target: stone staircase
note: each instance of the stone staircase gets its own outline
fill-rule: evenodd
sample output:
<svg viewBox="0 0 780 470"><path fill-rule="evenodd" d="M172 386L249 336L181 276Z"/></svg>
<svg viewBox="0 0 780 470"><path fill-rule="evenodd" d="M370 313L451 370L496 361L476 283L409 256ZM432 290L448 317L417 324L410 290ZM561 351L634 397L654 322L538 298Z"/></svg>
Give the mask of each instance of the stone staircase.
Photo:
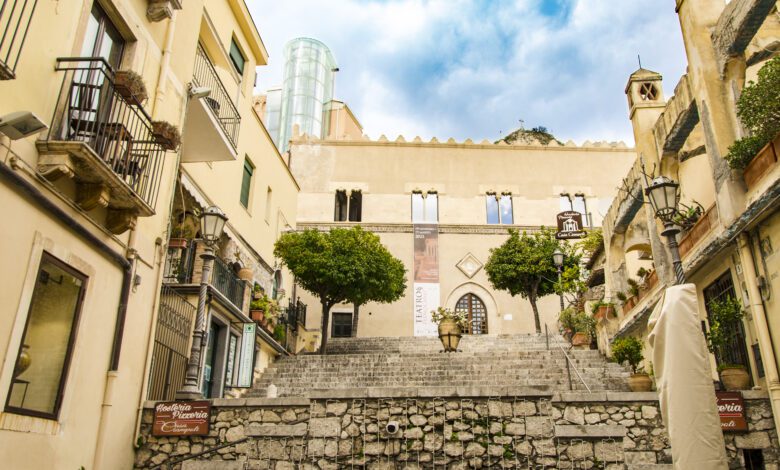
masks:
<svg viewBox="0 0 780 470"><path fill-rule="evenodd" d="M426 390L426 395L448 396L459 390L458 395L473 395L476 388L481 396L505 396L531 392L586 391L576 372L592 391L626 391L629 372L622 366L608 362L595 350L568 350L568 344L559 336L513 335L464 336L460 344L461 353L442 353L439 338L404 337L400 338L358 338L330 339L326 355L304 355L282 358L266 370L245 397L267 397L267 387L272 384L277 388L277 397L322 396L322 391L341 392L339 396L351 396L347 392L352 389L364 394L367 388L391 396L416 396L415 390ZM567 360L559 345L566 349L574 367L567 371Z"/></svg>

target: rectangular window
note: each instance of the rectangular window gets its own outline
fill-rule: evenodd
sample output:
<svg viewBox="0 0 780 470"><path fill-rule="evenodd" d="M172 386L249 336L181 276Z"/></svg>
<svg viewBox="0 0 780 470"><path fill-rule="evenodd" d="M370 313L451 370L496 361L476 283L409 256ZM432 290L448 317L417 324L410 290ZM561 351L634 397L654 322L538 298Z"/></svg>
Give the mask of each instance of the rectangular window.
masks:
<svg viewBox="0 0 780 470"><path fill-rule="evenodd" d="M271 222L273 194L272 190L269 185L267 189L266 201L265 212L265 221L270 223Z"/></svg>
<svg viewBox="0 0 780 470"><path fill-rule="evenodd" d="M488 193L486 196L486 202L487 224L500 224L498 201L498 196L494 193Z"/></svg>
<svg viewBox="0 0 780 470"><path fill-rule="evenodd" d="M229 55L232 62L236 70L239 74L243 76L245 64L246 60L237 43L236 42L235 38L231 38L231 43Z"/></svg>
<svg viewBox="0 0 780 470"><path fill-rule="evenodd" d="M347 208L348 203L347 199L347 195L345 190L337 190L335 196L334 221L340 222L341 221L346 221L348 213Z"/></svg>
<svg viewBox="0 0 780 470"><path fill-rule="evenodd" d="M737 323L736 329L731 336L731 342L720 351L715 352L715 356L717 364L727 364L744 365L750 373L749 361L749 357L747 353L746 338L743 322L741 321ZM733 281L730 270L726 272L708 286L703 289L703 294L708 321L711 321L711 305L714 300L723 300L730 297L739 299Z"/></svg>
<svg viewBox="0 0 780 470"><path fill-rule="evenodd" d="M569 194L565 193L561 193L560 196L559 202L560 206L560 210L561 212L574 210L572 208L572 202Z"/></svg>
<svg viewBox="0 0 780 470"><path fill-rule="evenodd" d="M5 408L9 412L56 419L60 409L77 330L78 319L88 278L47 253L43 253L33 292L22 340L18 351Z"/></svg>
<svg viewBox="0 0 780 470"><path fill-rule="evenodd" d="M229 339L228 348L228 353L226 366L225 381L225 386L232 386L234 382L234 374L236 355L237 355L238 337L235 335L231 334Z"/></svg>
<svg viewBox="0 0 780 470"><path fill-rule="evenodd" d="M434 223L438 222L438 194L435 192L428 192L425 198L425 222Z"/></svg>
<svg viewBox="0 0 780 470"><path fill-rule="evenodd" d="M249 208L249 202L253 176L254 170L254 166L248 158L245 158L242 177L242 181L240 191L240 202L245 208Z"/></svg>
<svg viewBox="0 0 780 470"><path fill-rule="evenodd" d="M499 201L500 211L499 215L501 224L509 225L513 224L513 215L512 198L511 193L502 193Z"/></svg>
<svg viewBox="0 0 780 470"><path fill-rule="evenodd" d="M412 223L420 223L425 221L424 209L424 198L422 192L412 192Z"/></svg>
<svg viewBox="0 0 780 470"><path fill-rule="evenodd" d="M349 204L349 221L356 222L360 222L362 219L362 192L358 190L353 190L350 195Z"/></svg>
<svg viewBox="0 0 780 470"><path fill-rule="evenodd" d="M335 338L344 337L352 337L352 313L334 312L333 315L332 330L331 337Z"/></svg>

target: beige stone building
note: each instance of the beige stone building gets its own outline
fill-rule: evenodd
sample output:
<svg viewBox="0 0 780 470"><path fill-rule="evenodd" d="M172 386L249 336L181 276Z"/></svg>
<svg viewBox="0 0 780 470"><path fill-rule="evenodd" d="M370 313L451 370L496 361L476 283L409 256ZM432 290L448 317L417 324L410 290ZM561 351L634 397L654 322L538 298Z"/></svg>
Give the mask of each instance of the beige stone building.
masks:
<svg viewBox="0 0 780 470"><path fill-rule="evenodd" d="M703 330L709 330L712 302L730 296L738 299L747 310L743 322L726 353L712 356L714 380L716 365L737 364L747 367L752 385L769 391L777 423L780 395L777 359L779 351L776 339L780 333L779 274L780 219L777 212L780 168L777 164L778 139L763 150L774 155L769 165L751 173L730 169L724 157L735 140L748 134L736 114L736 101L747 83L756 80L759 70L779 52L780 24L776 2L749 1L715 2L696 0L677 0L677 6L688 62L688 73L681 77L669 99L664 94L659 73L641 69L630 76L626 91L638 154L643 155L643 162L638 159L624 177L623 187L604 219L605 253L593 270L604 273L606 299L618 303L618 316L600 320L600 348L608 350L611 339L629 335L645 338L649 332L647 320L665 287L676 282L667 241L659 235L662 227L643 197L647 181L642 172L642 162L647 173L666 176L680 183L681 207L700 211L677 236L686 280L696 285ZM621 304L617 293L630 291L630 278L639 283L639 291ZM642 277L637 273L640 268L650 272Z"/></svg>
<svg viewBox="0 0 780 470"><path fill-rule="evenodd" d="M0 460L5 469L118 469L131 467L142 405L147 398L169 398L184 378L180 360L189 354L197 295L191 291L200 282L198 270L174 263L182 247L168 240L184 238L186 247L198 247L197 214L208 205L219 205L230 220L216 250L221 271L209 279L207 328L212 328L211 356L204 354L200 381L208 397L236 393L240 372L251 377L286 348L267 331L249 338L247 349L257 354L243 355L231 347L245 338L239 323L251 324L249 302L254 285L271 295L292 291L290 278L281 272L272 256L272 244L280 232L295 225L297 185L251 106L256 66L266 64L267 53L243 0L180 2L176 0L68 0L57 3L10 1L0 8L0 148L0 191L6 219L0 226L0 250L8 268L2 273L0 316ZM183 144L178 146L174 135L155 121L164 121L181 131Z"/></svg>
<svg viewBox="0 0 780 470"><path fill-rule="evenodd" d="M299 134L290 141L290 166L301 187L298 202L297 229L359 226L378 234L387 248L407 266L407 290L403 298L391 304L369 304L361 307L357 336L404 336L436 334L428 313L439 306L470 311L473 334L534 333L533 313L528 301L491 288L483 267L493 249L505 240L509 228L529 231L556 225L556 214L564 210L580 211L589 226L599 227L623 176L637 155L622 143L561 144L554 140L547 146L534 141L521 145L447 141L390 140L383 136L374 141L362 136L360 125L346 106L338 102L332 108L331 123L339 123L339 129L331 129L325 141ZM352 307L340 304L332 309L331 336L351 335ZM557 331L557 315L560 308L558 296L549 296L539 302L542 321L551 331ZM309 306L307 328L319 328L320 303L307 294L301 294Z"/></svg>

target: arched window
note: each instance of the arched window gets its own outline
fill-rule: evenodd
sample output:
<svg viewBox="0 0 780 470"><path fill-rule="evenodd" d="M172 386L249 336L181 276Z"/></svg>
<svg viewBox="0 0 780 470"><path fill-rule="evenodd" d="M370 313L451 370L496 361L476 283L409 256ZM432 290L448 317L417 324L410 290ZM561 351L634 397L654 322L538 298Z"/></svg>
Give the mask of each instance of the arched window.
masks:
<svg viewBox="0 0 780 470"><path fill-rule="evenodd" d="M455 312L462 312L466 313L468 321L468 325L464 334L488 334L487 317L487 311L484 303L478 296L469 293L461 297L458 301L455 308Z"/></svg>

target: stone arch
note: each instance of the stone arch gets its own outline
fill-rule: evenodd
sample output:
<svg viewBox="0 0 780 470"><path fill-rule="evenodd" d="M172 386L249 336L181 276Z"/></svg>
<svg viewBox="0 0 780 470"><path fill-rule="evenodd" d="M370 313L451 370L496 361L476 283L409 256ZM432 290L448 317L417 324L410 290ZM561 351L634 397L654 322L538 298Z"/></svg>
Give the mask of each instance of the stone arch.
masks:
<svg viewBox="0 0 780 470"><path fill-rule="evenodd" d="M477 283L469 281L459 285L450 292L446 299L444 306L449 309L454 311L459 299L465 295L470 293L479 297L484 304L487 311L487 315L488 331L495 333L496 331L495 325L492 323L498 314L498 306L495 299L489 290Z"/></svg>

